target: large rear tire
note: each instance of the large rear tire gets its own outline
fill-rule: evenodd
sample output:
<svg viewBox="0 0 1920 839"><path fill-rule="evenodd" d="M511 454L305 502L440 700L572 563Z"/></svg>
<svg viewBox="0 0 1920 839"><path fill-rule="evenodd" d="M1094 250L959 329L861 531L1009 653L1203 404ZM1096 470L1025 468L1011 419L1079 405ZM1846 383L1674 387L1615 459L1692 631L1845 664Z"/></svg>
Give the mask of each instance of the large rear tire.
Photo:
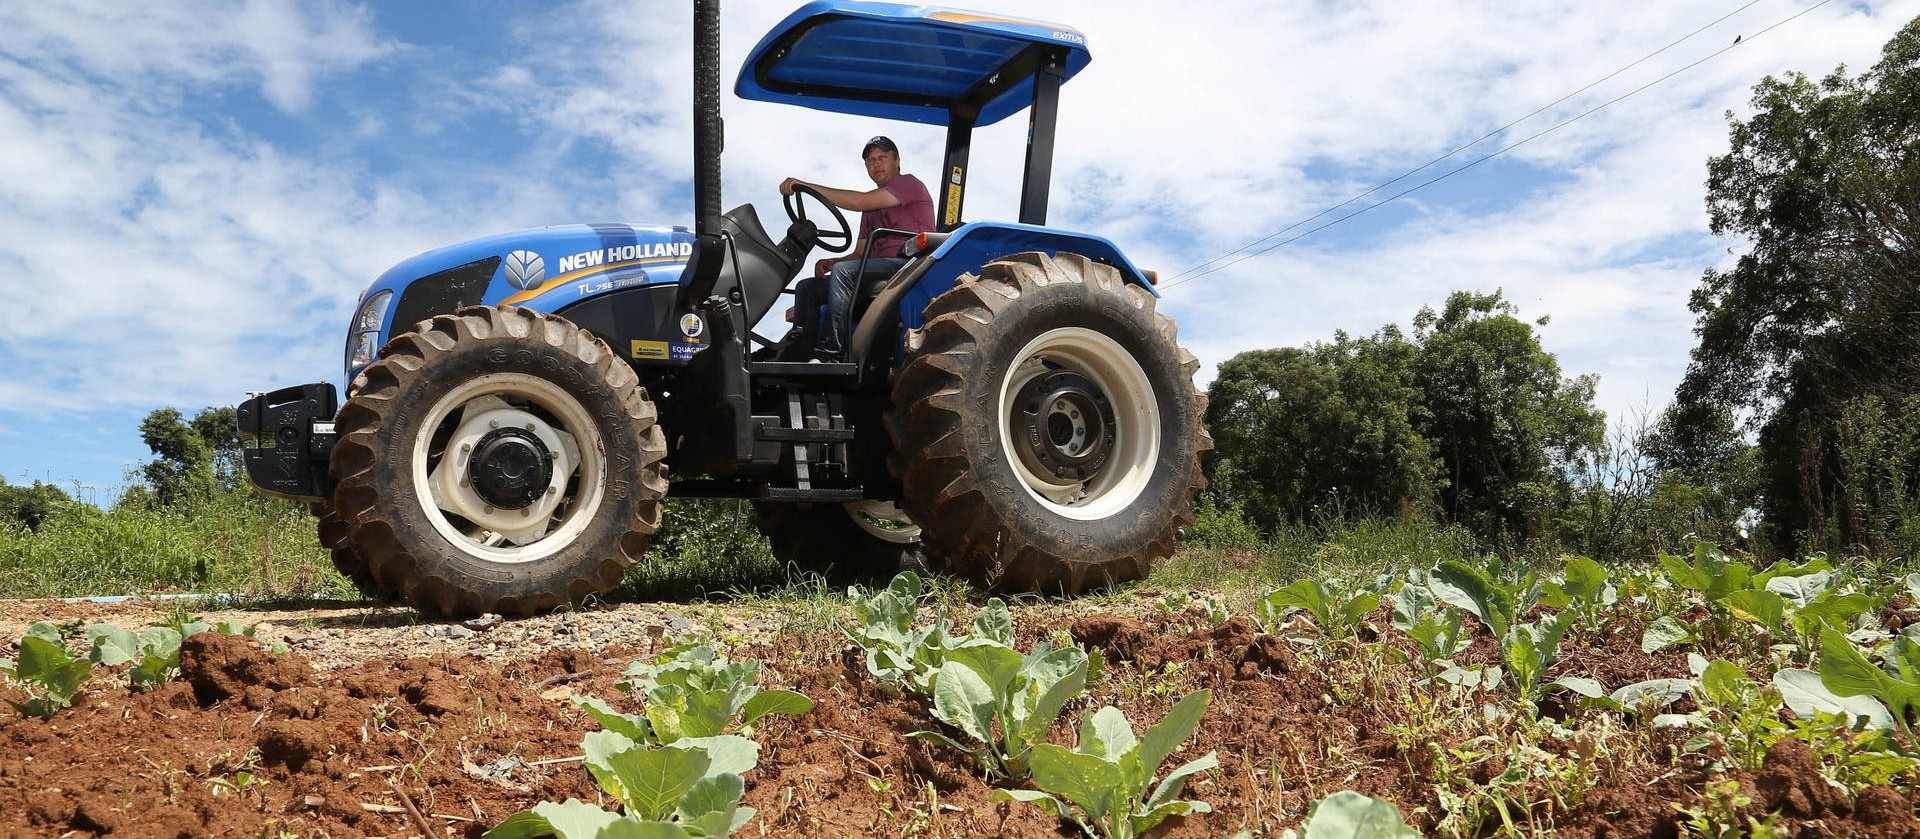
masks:
<svg viewBox="0 0 1920 839"><path fill-rule="evenodd" d="M338 440L329 466L338 482L334 502L351 529L351 547L364 557L379 588L396 591L422 612L450 615L488 612L529 614L610 590L644 554L649 535L659 529L666 486L664 437L651 402L632 369L599 338L559 317L514 307L471 307L434 318L391 341L337 417Z"/></svg>
<svg viewBox="0 0 1920 839"><path fill-rule="evenodd" d="M878 574L889 576L902 569L920 566L921 530L893 503L865 501L844 504L755 502L756 527L767 538L775 558L800 570L817 572L834 580Z"/></svg>
<svg viewBox="0 0 1920 839"><path fill-rule="evenodd" d="M1205 484L1198 455L1212 444L1200 421L1206 399L1191 383L1199 361L1177 345L1174 322L1155 311L1153 295L1122 280L1115 268L1072 254L1023 253L992 262L929 304L924 327L907 333L905 362L896 380L887 425L896 447L888 466L904 485L906 510L921 526L929 553L952 571L993 589L1065 594L1145 577L1153 562L1170 554L1180 529L1193 521L1192 498Z"/></svg>

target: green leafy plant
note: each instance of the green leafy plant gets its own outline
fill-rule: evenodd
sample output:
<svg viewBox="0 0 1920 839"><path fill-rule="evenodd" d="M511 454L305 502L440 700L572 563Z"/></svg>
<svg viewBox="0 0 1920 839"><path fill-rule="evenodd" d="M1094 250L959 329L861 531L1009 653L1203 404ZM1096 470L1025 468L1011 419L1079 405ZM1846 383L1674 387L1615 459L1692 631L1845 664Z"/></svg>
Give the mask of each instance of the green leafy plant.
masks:
<svg viewBox="0 0 1920 839"><path fill-rule="evenodd" d="M132 664L124 673L136 689L146 690L164 684L179 674L180 654L183 635L171 627L157 626L137 634L110 624L95 624L86 630L92 662L99 665L112 666Z"/></svg>
<svg viewBox="0 0 1920 839"><path fill-rule="evenodd" d="M590 732L582 741L587 769L604 792L620 803L624 813L617 813L571 798L563 803L543 802L511 816L483 836L487 839L524 839L554 835L564 839L625 839L630 836L651 839L699 839L728 836L751 820L756 811L738 804L745 791L741 775L757 765L758 744L736 735L683 739L671 744L643 744L614 731Z"/></svg>
<svg viewBox="0 0 1920 839"><path fill-rule="evenodd" d="M644 716L621 713L597 698L577 696L573 699L605 728L644 744L670 744L685 738L710 737L744 729L770 714L804 714L814 707L810 699L792 690L763 690L757 686L761 663L751 659L735 661L717 653L711 644L686 641L657 656L654 661L629 664L618 687L642 695Z"/></svg>
<svg viewBox="0 0 1920 839"><path fill-rule="evenodd" d="M1473 615L1489 628L1496 639L1506 639L1511 627L1538 599L1541 589L1536 577L1530 572L1515 585L1500 581L1498 574L1488 573L1456 560L1449 560L1439 564L1429 574L1428 584L1438 598Z"/></svg>
<svg viewBox="0 0 1920 839"><path fill-rule="evenodd" d="M91 673L93 664L89 659L71 657L64 644L64 636L59 627L41 620L31 625L19 643L18 660L0 659L0 671L14 680L29 696L25 702L8 700L19 714L49 718L55 713L70 706Z"/></svg>
<svg viewBox="0 0 1920 839"><path fill-rule="evenodd" d="M1430 588L1426 585L1425 572L1417 572L1394 596L1392 623L1416 643L1428 676L1453 666L1452 658L1467 649L1472 639L1463 629L1463 610L1442 607Z"/></svg>
<svg viewBox="0 0 1920 839"><path fill-rule="evenodd" d="M1760 820L1743 814L1753 803L1751 798L1741 793L1739 780L1734 779L1709 782L1702 793L1702 799L1698 806L1689 807L1677 802L1672 805L1676 811L1687 817L1682 823L1690 836L1706 839L1783 839L1790 834L1776 826L1772 814Z"/></svg>
<svg viewBox="0 0 1920 839"><path fill-rule="evenodd" d="M1407 825L1399 809L1390 802L1373 798L1353 791L1341 791L1316 801L1309 807L1308 814L1298 830L1282 834L1297 839L1419 839L1419 833Z"/></svg>
<svg viewBox="0 0 1920 839"><path fill-rule="evenodd" d="M1694 642L1695 636L1691 628L1669 615L1663 615L1653 620L1642 636L1641 647L1643 652L1651 653L1682 644Z"/></svg>
<svg viewBox="0 0 1920 839"><path fill-rule="evenodd" d="M1568 689L1583 697L1582 704L1589 707L1597 707L1629 714L1640 714L1663 709L1693 692L1695 685L1694 680L1677 678L1653 679L1629 684L1609 693L1598 681L1584 677L1563 677L1552 681L1550 685Z"/></svg>
<svg viewBox="0 0 1920 839"><path fill-rule="evenodd" d="M1896 637L1886 657L1886 668L1874 666L1844 635L1832 629L1821 632L1821 654L1819 672L1823 685L1835 695L1841 697L1867 696L1880 700L1890 708L1893 721L1911 742L1913 734L1908 722L1911 712L1920 701L1920 644L1905 636Z"/></svg>
<svg viewBox="0 0 1920 839"><path fill-rule="evenodd" d="M1512 625L1500 644L1501 657L1523 702L1530 704L1539 699L1543 688L1542 682L1544 675L1558 660L1560 642L1576 616L1569 612L1561 612L1530 623Z"/></svg>
<svg viewBox="0 0 1920 839"><path fill-rule="evenodd" d="M923 693L930 691L934 674L941 665L948 642L946 620L942 618L921 629L913 627L919 602L926 590L918 574L908 571L896 575L886 588L865 596L857 586L847 589L857 622L856 630L843 632L864 650L868 671L883 683L904 684Z"/></svg>
<svg viewBox="0 0 1920 839"><path fill-rule="evenodd" d="M1226 623L1231 617L1227 604L1222 598L1216 595L1208 595L1203 602L1204 607L1209 625L1216 627Z"/></svg>
<svg viewBox="0 0 1920 839"><path fill-rule="evenodd" d="M1026 778L1030 754L1070 702L1086 690L1090 657L1078 647L1053 648L1043 639L1026 655L1000 642L996 629L994 638L978 635L949 650L933 682L933 715L971 738L966 744L937 731L914 732L914 736L945 743L976 757L989 777ZM1007 612L997 597L981 613L996 622Z"/></svg>
<svg viewBox="0 0 1920 839"><path fill-rule="evenodd" d="M1617 589L1610 584L1607 569L1588 557L1571 557L1566 560L1561 579L1544 581L1539 603L1550 608L1575 612L1582 622L1590 626L1599 626L1601 612L1617 603L1618 598Z"/></svg>
<svg viewBox="0 0 1920 839"><path fill-rule="evenodd" d="M1362 621L1382 603L1379 593L1362 587L1352 587L1337 580L1331 585L1316 579L1302 579L1267 594L1258 604L1258 617L1267 632L1274 632L1285 618L1297 611L1307 611L1330 639L1351 638Z"/></svg>
<svg viewBox="0 0 1920 839"><path fill-rule="evenodd" d="M1137 738L1121 710L1107 705L1084 720L1078 746L1071 750L1047 742L1035 745L1032 758L1032 781L1040 790L995 790L994 799L1027 801L1058 818L1069 818L1090 836L1129 839L1150 830L1171 816L1212 811L1204 801L1178 799L1185 781L1195 774L1219 765L1213 751L1167 773L1155 787L1152 780L1161 762L1194 733L1211 693L1201 689L1178 700L1166 716Z"/></svg>
<svg viewBox="0 0 1920 839"><path fill-rule="evenodd" d="M1692 752L1704 751L1709 745L1717 745L1724 750L1729 761L1739 769L1760 770L1766 752L1787 732L1787 726L1780 721L1779 710L1783 701L1776 687L1755 681L1737 666L1723 659L1710 662L1700 676L1698 689L1693 692L1706 731L1686 744L1686 750Z"/></svg>

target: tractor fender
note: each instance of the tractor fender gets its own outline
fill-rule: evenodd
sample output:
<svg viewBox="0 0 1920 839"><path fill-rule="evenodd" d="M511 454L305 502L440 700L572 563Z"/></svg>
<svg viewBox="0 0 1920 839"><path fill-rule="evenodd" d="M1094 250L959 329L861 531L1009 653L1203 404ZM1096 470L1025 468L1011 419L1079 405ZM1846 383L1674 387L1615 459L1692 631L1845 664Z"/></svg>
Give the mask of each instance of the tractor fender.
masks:
<svg viewBox="0 0 1920 839"><path fill-rule="evenodd" d="M1132 263L1114 243L1104 237L1047 227L1005 222L973 222L956 229L930 256L931 265L898 301L900 325L905 329L917 329L924 325L923 312L933 299L951 289L961 274L977 272L990 261L1016 253L1038 251L1052 256L1064 252L1077 254L1115 267L1125 281L1138 285L1157 297L1158 293L1142 270Z"/></svg>

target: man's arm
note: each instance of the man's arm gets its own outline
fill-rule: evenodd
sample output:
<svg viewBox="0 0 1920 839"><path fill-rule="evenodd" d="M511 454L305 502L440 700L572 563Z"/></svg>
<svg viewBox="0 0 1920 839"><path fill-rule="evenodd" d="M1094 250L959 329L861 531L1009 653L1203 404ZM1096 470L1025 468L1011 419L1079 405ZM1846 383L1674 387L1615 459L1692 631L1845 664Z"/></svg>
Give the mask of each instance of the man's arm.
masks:
<svg viewBox="0 0 1920 839"><path fill-rule="evenodd" d="M897 206L901 203L899 198L884 188L876 188L865 192L828 187L789 177L782 182L779 191L785 197L793 193L795 185L804 185L821 193L828 201L841 209L862 212L885 209Z"/></svg>

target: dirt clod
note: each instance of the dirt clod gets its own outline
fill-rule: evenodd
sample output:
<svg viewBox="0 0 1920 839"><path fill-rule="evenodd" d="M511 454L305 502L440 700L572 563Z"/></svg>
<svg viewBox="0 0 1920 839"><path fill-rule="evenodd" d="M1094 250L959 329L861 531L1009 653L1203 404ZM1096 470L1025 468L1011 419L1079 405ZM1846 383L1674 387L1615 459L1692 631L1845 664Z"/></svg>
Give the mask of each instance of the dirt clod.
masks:
<svg viewBox="0 0 1920 839"><path fill-rule="evenodd" d="M1814 819L1832 815L1846 816L1852 809L1844 790L1837 788L1824 777L1818 760L1805 743L1788 737L1779 741L1765 755L1760 773L1753 781L1757 794L1754 802L1763 812L1780 811L1799 818Z"/></svg>
<svg viewBox="0 0 1920 839"><path fill-rule="evenodd" d="M193 688L196 697L202 706L209 706L233 697L244 697L246 706L257 709L264 708L271 701L272 691L283 690L310 681L313 672L305 659L291 653L276 656L268 652L254 639L215 632L199 632L185 639L181 647L181 667L183 676Z"/></svg>

